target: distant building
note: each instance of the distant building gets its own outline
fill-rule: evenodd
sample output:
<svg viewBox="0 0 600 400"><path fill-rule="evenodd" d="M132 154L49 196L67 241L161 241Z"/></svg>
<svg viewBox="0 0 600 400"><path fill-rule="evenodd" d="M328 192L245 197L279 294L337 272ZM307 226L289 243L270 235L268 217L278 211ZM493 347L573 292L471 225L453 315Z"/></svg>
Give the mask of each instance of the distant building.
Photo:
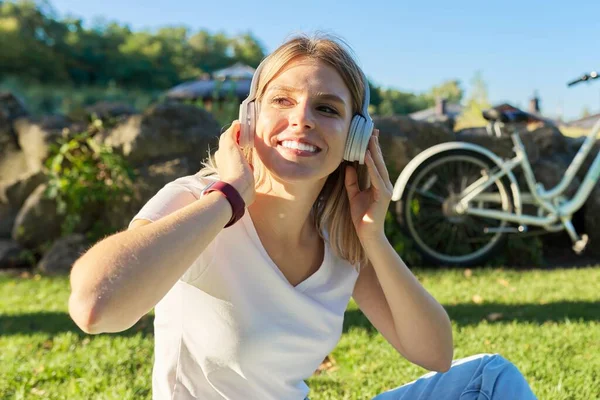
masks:
<svg viewBox="0 0 600 400"><path fill-rule="evenodd" d="M584 129L591 129L599 120L600 122L600 113L595 114L575 120L569 122L565 124L566 126Z"/></svg>
<svg viewBox="0 0 600 400"><path fill-rule="evenodd" d="M449 103L444 99L437 99L435 106L409 114L412 119L433 122L442 122L449 119L456 120L458 116L462 113L464 107L460 104L456 103ZM523 113L529 117L525 124L536 123L542 123L552 125L557 125L561 122L548 117L543 116L540 110L540 100L536 93L529 101L529 106L527 112L508 103L500 103L490 108L500 111L506 111L516 113Z"/></svg>
<svg viewBox="0 0 600 400"><path fill-rule="evenodd" d="M219 103L227 99L235 98L240 103L247 97L250 91L251 82L255 69L249 66L239 63L237 63L229 67L216 71L211 75L206 74L198 79L190 81L184 82L170 89L166 93L167 99L182 100L202 100L204 106L207 110L211 110L215 103Z"/></svg>
<svg viewBox="0 0 600 400"><path fill-rule="evenodd" d="M435 105L432 107L409 114L409 117L415 120L434 122L444 121L448 119L456 120L458 116L463 111L463 106L457 103L449 103L445 98L438 98Z"/></svg>

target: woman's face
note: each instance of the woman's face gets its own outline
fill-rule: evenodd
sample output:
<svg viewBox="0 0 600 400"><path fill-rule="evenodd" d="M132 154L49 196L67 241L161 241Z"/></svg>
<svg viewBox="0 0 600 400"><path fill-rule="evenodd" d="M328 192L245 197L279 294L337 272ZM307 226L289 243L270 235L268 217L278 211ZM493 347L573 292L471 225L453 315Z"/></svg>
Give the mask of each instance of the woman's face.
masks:
<svg viewBox="0 0 600 400"><path fill-rule="evenodd" d="M332 67L318 60L302 59L288 63L266 87L260 106L256 127L255 148L262 162L272 175L279 180L291 182L324 179L337 168L342 161L347 136L352 115L352 101L350 92L339 73Z"/></svg>

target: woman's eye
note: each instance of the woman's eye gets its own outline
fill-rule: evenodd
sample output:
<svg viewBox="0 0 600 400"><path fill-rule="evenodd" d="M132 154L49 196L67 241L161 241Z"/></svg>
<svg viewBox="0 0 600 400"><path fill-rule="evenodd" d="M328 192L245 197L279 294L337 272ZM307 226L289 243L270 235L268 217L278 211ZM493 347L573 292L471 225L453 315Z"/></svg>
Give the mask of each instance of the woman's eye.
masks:
<svg viewBox="0 0 600 400"><path fill-rule="evenodd" d="M326 113L334 115L338 115L339 113L335 108L325 105L321 105L323 106L319 106L318 109L325 112Z"/></svg>
<svg viewBox="0 0 600 400"><path fill-rule="evenodd" d="M271 100L271 103L281 105L289 105L289 103L290 103L288 99L284 97L276 97Z"/></svg>

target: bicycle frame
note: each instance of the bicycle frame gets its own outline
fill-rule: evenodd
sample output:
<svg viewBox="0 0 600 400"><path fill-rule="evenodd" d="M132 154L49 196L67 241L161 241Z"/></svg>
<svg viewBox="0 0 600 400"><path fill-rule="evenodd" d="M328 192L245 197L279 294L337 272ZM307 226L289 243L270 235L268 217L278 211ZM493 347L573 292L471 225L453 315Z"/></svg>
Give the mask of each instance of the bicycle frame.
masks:
<svg viewBox="0 0 600 400"><path fill-rule="evenodd" d="M596 137L600 131L600 121L598 121L587 136L560 182L553 188L545 190L541 184L537 183L526 154L524 146L518 134L511 135L516 156L505 163L498 171L494 170L490 175L484 176L463 190L460 195L460 199L455 208L457 213L467 214L521 224L540 226L553 230L551 225L561 221L565 223L584 204L600 176L600 152L595 158L577 191L572 198L568 201L560 197L570 184L589 153L597 139ZM497 196L481 193L497 181L519 166L523 169L526 182L532 196L531 203L539 206L547 212L546 216L525 215L477 208L469 205L469 201L498 201Z"/></svg>

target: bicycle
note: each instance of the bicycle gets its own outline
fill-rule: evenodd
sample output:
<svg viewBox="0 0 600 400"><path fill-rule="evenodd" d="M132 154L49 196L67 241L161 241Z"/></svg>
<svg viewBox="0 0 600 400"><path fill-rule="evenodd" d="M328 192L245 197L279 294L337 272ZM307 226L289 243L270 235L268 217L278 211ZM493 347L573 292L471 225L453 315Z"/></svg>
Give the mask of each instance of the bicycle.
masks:
<svg viewBox="0 0 600 400"><path fill-rule="evenodd" d="M558 184L549 189L537 182L518 131L511 134L515 156L504 160L486 148L468 142L447 142L430 147L413 158L402 171L394 186L392 201L396 202L396 215L403 229L413 240L416 248L426 261L444 265L467 266L483 263L502 247L509 233L523 234L533 225L549 232L566 230L573 243L573 250L579 254L584 250L588 242L588 235L576 233L571 220L573 214L583 206L600 177L600 153L596 156L575 194L567 199L563 194L591 151L600 131L599 120L587 136ZM498 112L483 114L491 122L518 122L526 116ZM513 170L518 167L522 169L529 192L522 193ZM568 86L598 78L598 73L593 72L568 83ZM537 213L523 214L523 204L537 206Z"/></svg>

